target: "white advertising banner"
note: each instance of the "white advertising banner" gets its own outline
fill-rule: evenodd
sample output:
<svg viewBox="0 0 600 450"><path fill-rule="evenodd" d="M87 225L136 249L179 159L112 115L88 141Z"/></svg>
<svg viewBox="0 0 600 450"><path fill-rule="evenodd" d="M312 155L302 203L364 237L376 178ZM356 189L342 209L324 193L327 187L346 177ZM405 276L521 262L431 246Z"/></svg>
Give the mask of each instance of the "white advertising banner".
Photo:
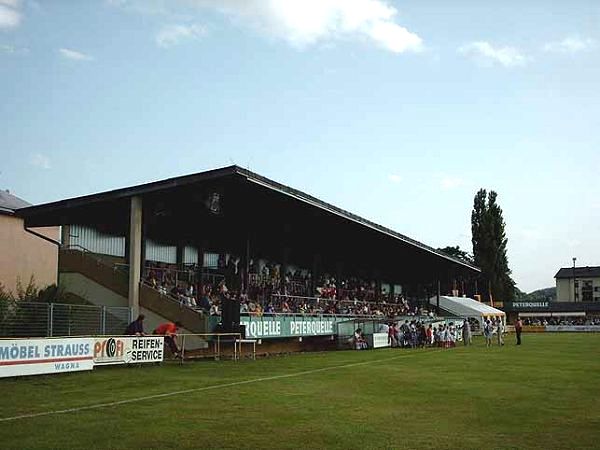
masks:
<svg viewBox="0 0 600 450"><path fill-rule="evenodd" d="M596 325L580 326L582 325L545 325L545 331L550 332L600 332L600 326Z"/></svg>
<svg viewBox="0 0 600 450"><path fill-rule="evenodd" d="M5 377L42 374L93 370L93 348L94 340L90 338L62 338L60 339L0 339L0 378Z"/></svg>
<svg viewBox="0 0 600 450"><path fill-rule="evenodd" d="M162 362L164 357L164 337L135 337L99 337L94 339L93 354L94 365L127 364L157 362Z"/></svg>
<svg viewBox="0 0 600 450"><path fill-rule="evenodd" d="M370 343L372 348L381 348L388 347L390 346L387 333L373 333L372 338L372 342L368 342ZM368 340L369 336L367 336Z"/></svg>

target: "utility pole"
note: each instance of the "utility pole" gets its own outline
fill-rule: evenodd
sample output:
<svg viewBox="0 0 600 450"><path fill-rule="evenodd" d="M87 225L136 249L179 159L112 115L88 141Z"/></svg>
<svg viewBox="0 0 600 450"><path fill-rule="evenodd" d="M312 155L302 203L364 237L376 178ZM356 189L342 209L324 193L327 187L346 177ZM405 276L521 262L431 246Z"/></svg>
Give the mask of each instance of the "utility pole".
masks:
<svg viewBox="0 0 600 450"><path fill-rule="evenodd" d="M573 281L574 285L573 292L574 292L573 299L574 302L577 302L577 289L576 284L577 282L575 274L576 260L578 258L574 257L572 258L573 262Z"/></svg>

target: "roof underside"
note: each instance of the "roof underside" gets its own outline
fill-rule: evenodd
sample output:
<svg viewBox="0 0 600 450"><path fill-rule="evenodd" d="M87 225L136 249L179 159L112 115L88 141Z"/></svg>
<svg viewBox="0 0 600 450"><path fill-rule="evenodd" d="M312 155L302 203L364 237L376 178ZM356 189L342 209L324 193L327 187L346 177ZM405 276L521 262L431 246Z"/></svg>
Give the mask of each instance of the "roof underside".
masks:
<svg viewBox="0 0 600 450"><path fill-rule="evenodd" d="M299 191L236 166L232 166L196 174L20 209L17 214L23 217L27 227L76 224L91 225L107 233L123 235L127 233L130 198L135 195L143 198L145 237L163 241L197 241L198 246L205 249L230 245L231 241L241 249L249 238L254 250L281 257L281 252L288 252L284 257L291 261L299 259L308 264L309 253L317 253L337 266L350 259L386 260L393 265L418 265L422 271L438 272L450 270L471 275L478 272L478 268L440 253L426 245ZM216 193L219 198L217 212L211 212L210 202Z"/></svg>

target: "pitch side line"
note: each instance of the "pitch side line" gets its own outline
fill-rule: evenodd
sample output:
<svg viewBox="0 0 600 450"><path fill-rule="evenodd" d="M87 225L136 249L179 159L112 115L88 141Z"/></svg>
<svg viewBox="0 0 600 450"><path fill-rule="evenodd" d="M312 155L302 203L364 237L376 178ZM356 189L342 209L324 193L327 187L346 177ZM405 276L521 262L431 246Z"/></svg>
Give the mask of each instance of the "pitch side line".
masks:
<svg viewBox="0 0 600 450"><path fill-rule="evenodd" d="M392 357L328 367L321 368L291 373L258 378L202 387L157 394L112 402L102 403L79 407L13 416L11 417L0 418L0 423L38 417L90 410L135 403L143 401L175 396L180 395L224 388L280 379L295 377L333 370L353 367L394 360L416 355L435 354L441 350L433 350L422 353L411 353Z"/></svg>

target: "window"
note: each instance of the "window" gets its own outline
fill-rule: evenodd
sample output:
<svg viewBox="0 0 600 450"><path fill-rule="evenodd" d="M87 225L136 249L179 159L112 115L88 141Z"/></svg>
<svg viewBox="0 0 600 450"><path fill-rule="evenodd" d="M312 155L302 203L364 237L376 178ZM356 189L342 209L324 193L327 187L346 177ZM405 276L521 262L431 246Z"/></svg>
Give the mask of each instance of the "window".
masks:
<svg viewBox="0 0 600 450"><path fill-rule="evenodd" d="M203 267L215 269L218 268L219 254L213 253L204 253L203 262Z"/></svg>

